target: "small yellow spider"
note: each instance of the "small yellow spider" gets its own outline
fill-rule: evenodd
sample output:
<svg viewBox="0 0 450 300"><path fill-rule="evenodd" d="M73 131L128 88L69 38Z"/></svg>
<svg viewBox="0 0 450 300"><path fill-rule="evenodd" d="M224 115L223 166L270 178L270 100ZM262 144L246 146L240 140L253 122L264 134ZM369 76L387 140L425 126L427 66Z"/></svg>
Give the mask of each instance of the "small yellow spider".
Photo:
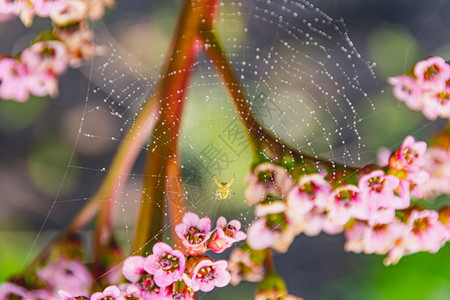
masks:
<svg viewBox="0 0 450 300"><path fill-rule="evenodd" d="M216 191L216 200L222 199L223 200L231 198L232 191L230 187L234 181L235 179L235 175L233 175L231 179L227 182L219 182L217 178L213 174L212 178L219 188Z"/></svg>

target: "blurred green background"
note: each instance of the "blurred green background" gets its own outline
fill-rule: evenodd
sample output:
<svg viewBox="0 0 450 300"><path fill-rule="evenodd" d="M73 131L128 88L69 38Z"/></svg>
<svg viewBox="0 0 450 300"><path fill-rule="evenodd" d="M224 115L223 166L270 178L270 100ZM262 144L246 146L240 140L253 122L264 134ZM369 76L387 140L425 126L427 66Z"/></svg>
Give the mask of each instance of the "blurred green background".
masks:
<svg viewBox="0 0 450 300"><path fill-rule="evenodd" d="M220 10L217 26L233 66L243 82L256 113L264 125L288 143L305 151L340 161L360 165L375 162L377 149L382 146L394 149L408 133L424 141L445 124L442 120L430 121L393 98L390 87L386 86L386 78L403 73L422 58L436 54L450 59L450 2L440 0L422 1L326 0L312 2L335 21L330 25L316 26L333 37L328 41L315 37L332 55L330 60L316 47L309 47L306 21L324 17L314 9L303 11L281 1L225 1ZM33 98L23 104L0 100L0 196L2 207L0 214L0 282L17 272L62 228L98 188L121 138L149 91L153 88L168 45L180 3L176 1L133 1L118 1L114 10L108 12L104 23L95 24L98 44L104 44L111 51L109 56L88 62L80 71L72 70L60 78L60 95L58 99ZM287 254L275 256L276 267L286 280L291 293L310 299L450 299L450 249L447 245L435 255L422 253L403 258L397 266L383 267L381 257L344 253L342 236L321 235L315 238L298 236ZM249 143L240 139L242 130L224 87L206 58L201 55L191 83L180 142L184 177L189 200L188 209L213 218L222 215L239 218L246 227L253 219L252 210L243 200L244 182L252 159ZM117 225L123 245L129 247L137 207L144 157L142 153L129 177L117 211ZM29 32L17 20L0 24L0 53L18 52L41 30L49 26L44 20L37 20ZM227 287L202 296L202 299L251 299L256 285L246 283L236 287ZM212 173L225 182L234 174L238 177L232 187L235 194L226 202L215 202L215 186L211 179ZM339 54L342 46L351 51L346 35L350 37L363 61L353 51L351 60ZM348 96L357 113L350 113L345 100L333 84L350 89ZM316 72L315 60L326 63L334 80ZM351 74L354 67L362 93L350 87L357 80L348 80L343 74ZM438 204L448 202L448 198L440 198ZM320 90L328 92L330 97L323 97ZM342 69L331 67L337 61ZM279 14L270 16L263 9ZM280 14L287 23L279 23ZM353 133L355 120L358 134ZM294 19L291 11L299 11Z"/></svg>

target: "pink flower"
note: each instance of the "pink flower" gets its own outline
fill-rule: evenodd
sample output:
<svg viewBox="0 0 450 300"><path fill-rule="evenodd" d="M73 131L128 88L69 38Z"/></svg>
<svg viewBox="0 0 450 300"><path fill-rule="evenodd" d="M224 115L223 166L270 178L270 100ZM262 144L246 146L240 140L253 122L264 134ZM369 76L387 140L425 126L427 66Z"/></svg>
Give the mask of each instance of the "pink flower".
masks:
<svg viewBox="0 0 450 300"><path fill-rule="evenodd" d="M15 100L19 102L23 102L27 100L29 96L28 87L28 73L26 67L21 63L14 59L6 58L0 60L0 98L7 99L11 99Z"/></svg>
<svg viewBox="0 0 450 300"><path fill-rule="evenodd" d="M29 0L32 4L33 2L34 9L36 13L39 17L49 17L50 13L53 11L62 9L64 5L65 0Z"/></svg>
<svg viewBox="0 0 450 300"><path fill-rule="evenodd" d="M164 288L160 288L160 287L156 285L153 275L148 274L144 273L141 278L140 281L130 286L134 286L134 290L138 290L143 299L160 299L161 296L164 291ZM127 293L129 293L128 291L127 289Z"/></svg>
<svg viewBox="0 0 450 300"><path fill-rule="evenodd" d="M446 83L450 78L450 66L446 63L444 59L440 57L431 57L417 63L414 67L414 73L416 77L418 82L423 88L430 89L438 91L444 89Z"/></svg>
<svg viewBox="0 0 450 300"><path fill-rule="evenodd" d="M80 0L65 0L62 6L58 6L54 9L49 12L49 15L52 20L57 26L62 27L66 26L72 23L77 23L82 21L86 16L87 10L87 6L85 2Z"/></svg>
<svg viewBox="0 0 450 300"><path fill-rule="evenodd" d="M135 283L139 281L141 277L145 272L144 267L145 262L145 258L141 256L131 256L126 259L125 259L122 270L123 276L128 280L133 283Z"/></svg>
<svg viewBox="0 0 450 300"><path fill-rule="evenodd" d="M196 298L195 294L193 290L190 285L191 284L191 280L186 273L184 273L182 279L179 280L168 286L164 288L161 294L161 299L169 299L190 300L195 300ZM154 298L147 298L150 299L156 299Z"/></svg>
<svg viewBox="0 0 450 300"><path fill-rule="evenodd" d="M319 174L308 174L310 175L305 175L300 178L298 185L294 186L289 192L287 196L287 203L290 209L294 209L297 214L303 215L312 210L314 206L324 209L327 205L330 196L331 190L330 184Z"/></svg>
<svg viewBox="0 0 450 300"><path fill-rule="evenodd" d="M169 285L175 281L181 278L184 272L185 268L185 263L186 259L184 255L181 251L177 250L173 250L170 246L162 242L158 242L152 247L153 254L148 256L145 262L144 267L145 271L154 276L155 283L160 287L165 287Z"/></svg>
<svg viewBox="0 0 450 300"><path fill-rule="evenodd" d="M380 207L384 207L391 208L389 207L400 208L405 208L409 206L409 202L405 204L401 201L397 201L398 197L394 194L394 190L398 187L400 182L398 178L392 175L385 175L383 171L379 170L375 170L371 172L360 177L358 186L362 197L367 201L370 208L376 209Z"/></svg>
<svg viewBox="0 0 450 300"><path fill-rule="evenodd" d="M10 14L18 15L20 11L20 8L22 5L23 0L13 0L15 1L7 0L0 0L0 13L3 14L9 15Z"/></svg>
<svg viewBox="0 0 450 300"><path fill-rule="evenodd" d="M407 230L406 225L397 219L393 219L395 220L388 224L384 224L376 225L372 227L366 227L364 234L364 251L366 254L370 254L374 253L379 254L386 254L394 247L398 240L402 238L406 234Z"/></svg>
<svg viewBox="0 0 450 300"><path fill-rule="evenodd" d="M3 282L0 286L0 299L25 299L27 293L26 289L18 285L11 283L7 282Z"/></svg>
<svg viewBox="0 0 450 300"><path fill-rule="evenodd" d="M239 284L242 279L251 282L258 282L262 280L264 271L262 265L255 262L251 259L250 251L245 251L240 248L236 248L231 252L228 263L228 269L231 275L230 283L235 286Z"/></svg>
<svg viewBox="0 0 450 300"><path fill-rule="evenodd" d="M422 170L418 170L420 171L408 173L407 175L407 179L402 181L401 182L400 184L405 187L414 198L421 199L423 196L422 190L422 186L430 179L430 174L426 171Z"/></svg>
<svg viewBox="0 0 450 300"><path fill-rule="evenodd" d="M398 263L401 258L408 253L405 247L406 247L404 240L405 239L398 239L395 244L390 250L387 256L383 261L384 265L388 266L391 265Z"/></svg>
<svg viewBox="0 0 450 300"><path fill-rule="evenodd" d="M53 31L54 35L65 44L67 52L68 57L69 65L73 67L77 67L81 66L82 60L87 59L94 55L100 55L106 52L105 48L92 44L93 34L87 22L81 22L67 27L55 27Z"/></svg>
<svg viewBox="0 0 450 300"><path fill-rule="evenodd" d="M249 185L245 191L245 197L248 204L253 205L262 201L269 195L273 195L283 197L285 197L292 185L292 181L290 176L284 168L270 163L262 163L256 167L254 171L249 175L246 182Z"/></svg>
<svg viewBox="0 0 450 300"><path fill-rule="evenodd" d="M296 226L292 226L284 213L280 213L276 214L270 214L251 223L247 230L247 242L250 247L256 250L262 250L271 247L277 251L283 253L287 251L298 232Z"/></svg>
<svg viewBox="0 0 450 300"><path fill-rule="evenodd" d="M235 243L245 239L247 235L241 231L240 232L241 224L238 220L231 220L228 224L225 218L221 216L217 221L216 230L213 234L209 242L208 248L217 253L221 253Z"/></svg>
<svg viewBox="0 0 450 300"><path fill-rule="evenodd" d="M78 260L68 260L64 258L59 258L59 260L37 271L37 276L47 284L53 291L63 290L70 294L79 296L88 294L88 290L89 286L92 281L92 277L87 268Z"/></svg>
<svg viewBox="0 0 450 300"><path fill-rule="evenodd" d="M277 236L279 236L281 232L281 228L277 228L277 230L274 230L268 227L267 223L265 218L259 218L251 223L247 230L247 236L248 234L247 242L251 248L256 250L260 250L268 248L272 245Z"/></svg>
<svg viewBox="0 0 450 300"><path fill-rule="evenodd" d="M223 287L229 284L231 279L231 275L227 270L227 262L224 260L219 260L214 262L208 259L204 259L199 262L195 267L192 273L191 285L193 290L196 291L200 290L204 292L209 292L215 288L213 287Z"/></svg>
<svg viewBox="0 0 450 300"><path fill-rule="evenodd" d="M450 153L445 149L441 147L432 147L428 148L425 154L426 163L424 168L430 175L430 179L419 185L424 197L428 198L432 198L436 197L441 194L450 194L450 185L447 183L450 182Z"/></svg>
<svg viewBox="0 0 450 300"><path fill-rule="evenodd" d="M416 142L413 136L407 136L404 140L400 148L395 151L391 156L389 162L390 166L396 170L400 170L414 168L423 167L426 162L424 156L427 148L427 144L425 142L421 141Z"/></svg>
<svg viewBox="0 0 450 300"><path fill-rule="evenodd" d="M351 218L357 218L363 220L367 220L369 217L369 206L367 202L361 197L360 193L360 189L356 186L348 184L344 184L334 190L331 194L328 208L329 212L329 216L335 223L339 225L343 225L347 223Z"/></svg>
<svg viewBox="0 0 450 300"><path fill-rule="evenodd" d="M420 86L416 82L415 78L410 77L406 75L400 75L402 76L390 77L389 76L388 81L393 87L393 93L395 97L401 101L405 102L406 105L413 110L417 110L421 109L422 105L421 98L422 90Z"/></svg>
<svg viewBox="0 0 450 300"><path fill-rule="evenodd" d="M41 97L49 95L54 98L58 95L58 83L56 77L49 72L43 73L32 73L28 75L27 82L27 87L30 93L36 96Z"/></svg>
<svg viewBox="0 0 450 300"><path fill-rule="evenodd" d="M68 61L66 48L62 42L54 40L55 41L42 41L34 43L32 46L24 50L21 55L21 60L27 67L30 72L39 73L51 72L52 74L57 75L64 73L67 68L67 63Z"/></svg>
<svg viewBox="0 0 450 300"><path fill-rule="evenodd" d="M267 197L265 201L261 202L255 206L255 214L257 217L261 217L266 216L272 214L276 214L285 212L287 207L286 202L280 199L273 198L270 196Z"/></svg>
<svg viewBox="0 0 450 300"><path fill-rule="evenodd" d="M438 116L442 118L450 118L450 87L448 84L444 89L437 91L430 91L424 94L423 101L424 105L422 111L423 113L428 119L433 120L437 118Z"/></svg>
<svg viewBox="0 0 450 300"><path fill-rule="evenodd" d="M439 213L433 210L425 210L421 211L413 210L408 219L408 225L410 232L407 238L407 247L410 252L427 251L435 254L443 245L447 239L447 235L446 228L439 221Z"/></svg>
<svg viewBox="0 0 450 300"><path fill-rule="evenodd" d="M301 230L305 235L310 236L315 236L319 235L322 231L328 234L333 235L343 232L343 226L336 224L331 218L330 220L329 214L325 211L319 211L313 210L304 216L304 220L305 224Z"/></svg>
<svg viewBox="0 0 450 300"><path fill-rule="evenodd" d="M175 229L176 233L182 240L183 245L187 248L188 253L191 255L200 255L207 251L207 241L210 237L212 233L211 230L211 220L206 217L201 219L194 213L189 212L184 215L181 224L176 225Z"/></svg>
<svg viewBox="0 0 450 300"><path fill-rule="evenodd" d="M62 290L59 290L58 293L59 298L60 296L60 300L77 300L76 297L75 297L68 293Z"/></svg>
<svg viewBox="0 0 450 300"><path fill-rule="evenodd" d="M112 300L125 300L125 292L121 291L117 286L113 285L106 287L103 292L97 292L91 295L90 300L101 300L105 299Z"/></svg>
<svg viewBox="0 0 450 300"><path fill-rule="evenodd" d="M388 165L389 163L389 158L391 154L391 150L387 149L389 148L382 147L378 149L377 154L377 164L382 167L384 167Z"/></svg>
<svg viewBox="0 0 450 300"><path fill-rule="evenodd" d="M344 245L344 247L345 251L349 252L360 253L364 250L364 237L366 230L368 227L366 223L364 222L358 221L354 221L356 222L351 223L351 225L345 228L344 233L346 241Z"/></svg>

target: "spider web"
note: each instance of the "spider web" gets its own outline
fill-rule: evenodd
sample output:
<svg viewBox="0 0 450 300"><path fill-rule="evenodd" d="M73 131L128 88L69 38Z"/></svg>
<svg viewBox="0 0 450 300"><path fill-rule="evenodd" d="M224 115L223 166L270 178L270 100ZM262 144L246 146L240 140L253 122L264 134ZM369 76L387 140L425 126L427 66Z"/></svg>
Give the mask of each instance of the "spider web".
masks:
<svg viewBox="0 0 450 300"><path fill-rule="evenodd" d="M332 16L310 1L255 1L222 1L216 23L219 36L223 42L231 65L241 81L253 111L262 125L278 139L301 151L339 163L361 166L374 160L373 152L365 149L365 136L361 135L359 127L368 117L378 114L369 94L380 89L373 69L375 64L364 59L352 41L344 20L338 16ZM181 158L182 178L184 185L187 210L211 218L213 223L221 214L228 219L237 218L243 223L244 230L254 219L253 208L247 205L244 198L245 180L251 164L251 143L246 139L245 130L237 116L225 86L208 58L201 54L193 66L193 75L189 84L179 143ZM128 45L125 32L131 28L129 35L141 33L140 29L150 24L140 19L121 23L114 28L97 25L97 43L105 46L108 51L106 56L93 58L90 67L83 70L92 83L88 88L77 136L74 153L110 151L118 146L148 97L154 92L169 41L157 26L148 38L159 40L158 44L144 42L147 48L137 50ZM136 212L141 200L141 185L144 176L162 177L158 174L143 175L143 154L130 174L120 174L123 179L116 217L121 240L125 247L131 247ZM66 169L80 169L89 178L102 178L109 170L110 157L93 162L77 163L71 159ZM34 242L40 239L40 234L46 227L48 219L71 203L85 203L93 193L81 191L79 197L66 199L57 194ZM213 174L223 183L235 175L236 179L232 186L233 193L229 200L216 200L217 187L211 178ZM161 233L167 239L174 219L167 215L167 207L161 207L161 213L165 213L166 223ZM151 151L154 135L142 148L143 152ZM360 106L370 107L369 113L361 111ZM102 122L108 125L107 130L100 126ZM116 28L126 25L121 31ZM177 181L181 178L168 178ZM142 54L147 51L152 55Z"/></svg>

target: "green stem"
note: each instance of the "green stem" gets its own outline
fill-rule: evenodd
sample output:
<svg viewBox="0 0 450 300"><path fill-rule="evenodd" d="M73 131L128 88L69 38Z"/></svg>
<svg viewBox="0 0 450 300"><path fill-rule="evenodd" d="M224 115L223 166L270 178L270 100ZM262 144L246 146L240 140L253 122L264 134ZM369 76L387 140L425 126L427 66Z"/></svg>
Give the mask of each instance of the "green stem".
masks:
<svg viewBox="0 0 450 300"><path fill-rule="evenodd" d="M275 271L275 269L272 257L272 253L270 248L266 248L268 249L265 249L265 253L264 264L266 272L267 273L274 273Z"/></svg>
<svg viewBox="0 0 450 300"><path fill-rule="evenodd" d="M181 220L185 206L182 185L178 181L179 175L179 165L178 140L181 116L188 82L191 75L193 64L201 47L198 41L198 33L201 24L212 22L217 4L217 0L187 0L181 12L172 43L169 55L162 73L159 92L161 104L160 118L156 127L151 151L147 153L142 193L142 197L132 250L132 254L143 254L150 249L157 241L161 240L166 200L171 219L176 221Z"/></svg>

